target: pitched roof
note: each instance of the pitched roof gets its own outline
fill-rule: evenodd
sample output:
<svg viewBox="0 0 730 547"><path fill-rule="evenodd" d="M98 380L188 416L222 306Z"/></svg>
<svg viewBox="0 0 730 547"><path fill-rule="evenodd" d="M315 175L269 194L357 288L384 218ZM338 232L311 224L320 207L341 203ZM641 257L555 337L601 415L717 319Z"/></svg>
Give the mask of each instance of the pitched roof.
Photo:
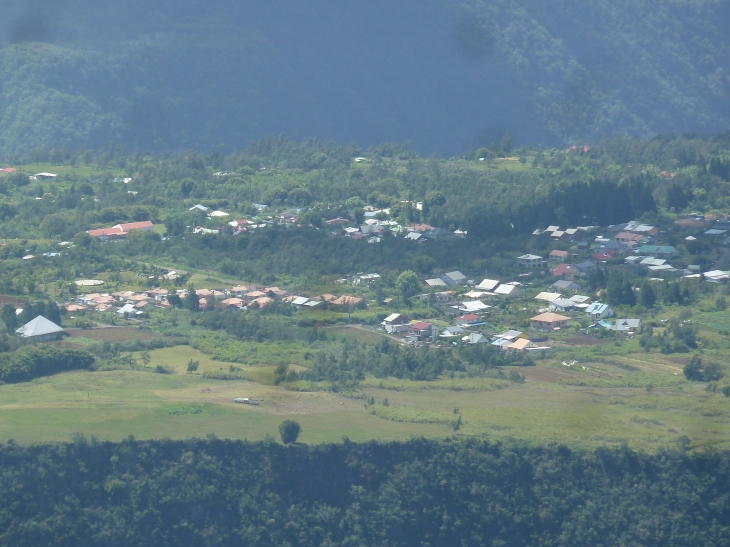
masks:
<svg viewBox="0 0 730 547"><path fill-rule="evenodd" d="M155 227L151 221L143 221L141 222L137 222L121 224L114 226L120 228L124 231L128 231L140 229L146 229Z"/></svg>
<svg viewBox="0 0 730 547"><path fill-rule="evenodd" d="M432 324L424 322L418 322L410 326L411 330L418 331L429 330L433 328Z"/></svg>
<svg viewBox="0 0 730 547"><path fill-rule="evenodd" d="M547 323L554 323L558 322L569 321L570 317L563 316L552 312L548 312L531 318L530 321L535 321Z"/></svg>
<svg viewBox="0 0 730 547"><path fill-rule="evenodd" d="M44 317L40 315L22 327L16 330L16 333L25 338L57 333L65 331L64 329Z"/></svg>
<svg viewBox="0 0 730 547"><path fill-rule="evenodd" d="M578 272L577 268L573 265L567 264L561 264L551 271L551 273L556 276L567 275L574 274Z"/></svg>
<svg viewBox="0 0 730 547"><path fill-rule="evenodd" d="M531 342L530 340L526 339L517 339L516 341L512 343L507 346L507 349L511 349L522 350L530 346Z"/></svg>
<svg viewBox="0 0 730 547"><path fill-rule="evenodd" d="M558 250L552 250L549 256L554 257L558 257L563 258L569 255L568 251Z"/></svg>
<svg viewBox="0 0 730 547"><path fill-rule="evenodd" d="M559 293L547 292L540 292L535 298L535 299L544 301L549 302L551 302L563 296Z"/></svg>
<svg viewBox="0 0 730 547"><path fill-rule="evenodd" d="M492 291L499 285L500 281L497 280L485 279L478 285L477 284L477 288L482 289L488 291Z"/></svg>

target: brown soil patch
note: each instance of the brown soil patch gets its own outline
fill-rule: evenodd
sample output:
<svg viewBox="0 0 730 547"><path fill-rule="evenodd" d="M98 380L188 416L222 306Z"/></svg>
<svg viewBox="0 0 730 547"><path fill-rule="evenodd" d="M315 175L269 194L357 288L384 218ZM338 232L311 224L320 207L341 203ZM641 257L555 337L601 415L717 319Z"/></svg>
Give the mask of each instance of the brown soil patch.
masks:
<svg viewBox="0 0 730 547"><path fill-rule="evenodd" d="M21 304L21 301L16 297L4 295L0 295L0 305L10 304L17 305Z"/></svg>
<svg viewBox="0 0 730 547"><path fill-rule="evenodd" d="M705 220L685 219L679 219L674 222L675 225L682 227L705 227L709 225L714 219L710 220L709 218Z"/></svg>
<svg viewBox="0 0 730 547"><path fill-rule="evenodd" d="M578 336L565 339L565 342L573 346L590 346L604 344L609 341L588 336Z"/></svg>
<svg viewBox="0 0 730 547"><path fill-rule="evenodd" d="M121 327L119 328L101 328L85 330L83 329L66 329L70 336L68 342L73 342L74 337L84 338L107 342L115 343L136 340L142 340L147 341L159 337L159 336L149 332L133 328Z"/></svg>

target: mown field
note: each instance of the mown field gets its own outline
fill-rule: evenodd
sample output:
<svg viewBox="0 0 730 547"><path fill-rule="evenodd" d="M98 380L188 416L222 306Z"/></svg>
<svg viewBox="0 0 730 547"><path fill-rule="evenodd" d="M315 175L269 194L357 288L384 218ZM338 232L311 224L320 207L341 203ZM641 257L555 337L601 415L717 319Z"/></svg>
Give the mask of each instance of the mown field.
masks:
<svg viewBox="0 0 730 547"><path fill-rule="evenodd" d="M345 436L355 440L378 439L406 439L412 436L442 437L464 435L531 444L557 442L576 446L627 445L647 452L688 443L690 447L730 448L730 399L705 390L705 384L687 383L682 374L683 359L653 354L632 354L597 358L566 367L558 360L540 360L537 367L516 369L525 379L524 383L510 381L506 374L477 378L445 378L431 383L368 377L362 384L358 395L329 393L299 382L293 391L274 385L274 366L215 361L191 347L181 346L151 351L147 369L67 373L22 384L0 386L0 439L29 443L67 440L77 432L117 441L131 434L138 438L182 438L212 434L227 438L258 439L277 434L278 424L287 417L297 419L303 426L302 442L311 443L338 441ZM252 407L234 404L234 397L260 398L262 406ZM195 374L186 373L189 360L199 361ZM154 372L158 365L169 373ZM460 427L456 432L453 425L460 418Z"/></svg>

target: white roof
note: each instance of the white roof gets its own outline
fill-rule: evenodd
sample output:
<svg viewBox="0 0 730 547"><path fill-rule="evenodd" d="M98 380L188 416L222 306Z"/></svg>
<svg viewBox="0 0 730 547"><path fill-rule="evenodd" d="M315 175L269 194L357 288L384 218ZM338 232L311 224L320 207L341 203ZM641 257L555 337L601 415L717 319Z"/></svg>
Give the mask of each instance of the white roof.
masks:
<svg viewBox="0 0 730 547"><path fill-rule="evenodd" d="M132 304L126 304L116 312L120 315L126 314L133 313L137 311L134 305Z"/></svg>
<svg viewBox="0 0 730 547"><path fill-rule="evenodd" d="M498 339L510 340L514 340L518 338L522 333L521 331L511 330L508 331L498 336Z"/></svg>
<svg viewBox="0 0 730 547"><path fill-rule="evenodd" d="M188 209L191 211L196 210L207 211L210 209L200 204L198 204Z"/></svg>
<svg viewBox="0 0 730 547"><path fill-rule="evenodd" d="M552 233L552 237L558 238L563 236L565 233L566 232L557 230Z"/></svg>
<svg viewBox="0 0 730 547"><path fill-rule="evenodd" d="M405 319L402 315L397 313L393 313L384 319L383 323L391 323L399 319Z"/></svg>
<svg viewBox="0 0 730 547"><path fill-rule="evenodd" d="M44 172L40 173L38 173L34 176L39 177L37 176L43 177L54 178L58 175L52 173Z"/></svg>
<svg viewBox="0 0 730 547"><path fill-rule="evenodd" d="M485 279L478 285L477 284L477 288L482 289L488 291L493 291L500 283L501 282L497 280Z"/></svg>
<svg viewBox="0 0 730 547"><path fill-rule="evenodd" d="M306 304L309 300L309 298L305 297L299 297L292 301L292 305L302 305Z"/></svg>
<svg viewBox="0 0 730 547"><path fill-rule="evenodd" d="M518 287L514 285L507 284L501 285L496 288L493 292L497 295L504 296L508 296L515 292L515 291L519 291Z"/></svg>
<svg viewBox="0 0 730 547"><path fill-rule="evenodd" d="M649 266L648 270L655 271L673 271L676 269L671 266L672 265L666 264L661 265Z"/></svg>
<svg viewBox="0 0 730 547"><path fill-rule="evenodd" d="M657 259L653 257L647 257L640 262L641 265L652 266L660 266L664 265L667 261L663 259Z"/></svg>
<svg viewBox="0 0 730 547"><path fill-rule="evenodd" d="M549 232L554 232L559 230L559 226L550 226L544 231Z"/></svg>
<svg viewBox="0 0 730 547"><path fill-rule="evenodd" d="M490 308L491 306L486 305L480 301L471 301L467 302L463 302L456 306L451 307L460 311L471 312L475 312L485 310Z"/></svg>
<svg viewBox="0 0 730 547"><path fill-rule="evenodd" d="M212 211L214 212L210 213L210 217L224 217L229 216L229 214L222 211Z"/></svg>
<svg viewBox="0 0 730 547"><path fill-rule="evenodd" d="M65 331L64 329L44 317L40 315L22 327L16 330L16 333L25 338L39 336L56 333Z"/></svg>
<svg viewBox="0 0 730 547"><path fill-rule="evenodd" d="M568 308L573 307L575 306L575 302L569 299L559 298L550 303L551 305L552 306L564 308Z"/></svg>
<svg viewBox="0 0 730 547"><path fill-rule="evenodd" d="M689 236L684 239L687 241L696 241L694 240L698 239L693 236Z"/></svg>
<svg viewBox="0 0 730 547"><path fill-rule="evenodd" d="M447 285L442 279L438 278L434 279L430 279L425 281L425 283L429 286L447 286Z"/></svg>
<svg viewBox="0 0 730 547"><path fill-rule="evenodd" d="M730 278L727 272L722 271L718 270L706 272L702 275L707 278L713 280L719 280L726 279Z"/></svg>
<svg viewBox="0 0 730 547"><path fill-rule="evenodd" d="M473 290L463 295L470 298L477 299L481 298L486 295L487 296L491 295L488 292L476 291Z"/></svg>
<svg viewBox="0 0 730 547"><path fill-rule="evenodd" d="M563 297L560 293L546 292L542 292L536 296L535 299L544 301L548 302L552 302L558 299Z"/></svg>
<svg viewBox="0 0 730 547"><path fill-rule="evenodd" d="M590 300L590 297L586 296L579 295L575 295L570 298L573 302L578 303L585 303Z"/></svg>
<svg viewBox="0 0 730 547"><path fill-rule="evenodd" d="M518 258L518 259L525 260L535 260L542 259L542 257L535 255L530 254L526 254L519 257Z"/></svg>

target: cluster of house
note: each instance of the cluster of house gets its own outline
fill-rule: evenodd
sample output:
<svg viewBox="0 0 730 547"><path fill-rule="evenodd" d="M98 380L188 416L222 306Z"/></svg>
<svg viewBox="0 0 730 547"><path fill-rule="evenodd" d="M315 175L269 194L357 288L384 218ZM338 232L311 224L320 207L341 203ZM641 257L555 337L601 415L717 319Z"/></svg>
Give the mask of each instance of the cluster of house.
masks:
<svg viewBox="0 0 730 547"><path fill-rule="evenodd" d="M170 291L161 287L140 292L124 291L109 293L93 293L80 295L66 305L66 310L70 312L91 311L114 311L121 316L128 316L141 315L148 306L154 306L162 308L168 308L172 306L168 300ZM239 309L250 307L264 308L274 302L276 297L285 297L289 293L277 287L267 287L260 289L253 285L242 285L223 290L211 289L199 289L195 291L199 299L199 308L205 309L209 301L213 301L226 308ZM179 298L184 299L187 295L187 290L183 289L175 292Z"/></svg>
<svg viewBox="0 0 730 547"><path fill-rule="evenodd" d="M343 306L354 307L360 305L364 302L363 298L347 295L338 296L331 294L324 294L310 298L302 296L290 296L283 299L284 302L289 302L294 306L298 308L314 308L326 303L338 306Z"/></svg>
<svg viewBox="0 0 730 547"><path fill-rule="evenodd" d="M566 313L572 311L583 312L587 318L595 322L588 328L604 328L621 332L636 333L640 327L640 319L618 319L614 324L605 320L615 316L615 311L610 305L599 302L591 302L590 297L577 294L570 296L563 294L570 291L581 291L581 286L574 281L566 280L558 280L550 288L559 292L541 292L534 299L546 303L548 307L543 314L530 319L532 328L541 331L551 331L564 328L569 325L570 318L558 314L558 312Z"/></svg>

